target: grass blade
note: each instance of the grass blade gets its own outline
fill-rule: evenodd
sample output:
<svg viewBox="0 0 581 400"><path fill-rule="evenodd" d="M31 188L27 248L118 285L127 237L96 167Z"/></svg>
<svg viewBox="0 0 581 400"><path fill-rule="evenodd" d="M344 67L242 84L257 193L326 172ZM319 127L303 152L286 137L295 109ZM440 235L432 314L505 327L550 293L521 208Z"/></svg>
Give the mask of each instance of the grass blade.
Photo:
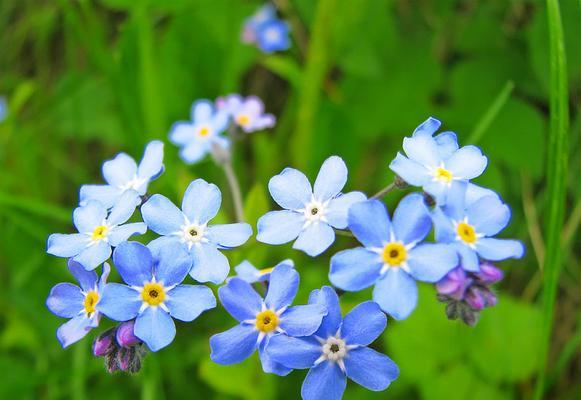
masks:
<svg viewBox="0 0 581 400"><path fill-rule="evenodd" d="M514 84L512 81L508 81L503 87L501 91L482 117L478 122L475 128L472 132L468 140L468 143L475 144L479 141L495 119L510 97L514 88Z"/></svg>

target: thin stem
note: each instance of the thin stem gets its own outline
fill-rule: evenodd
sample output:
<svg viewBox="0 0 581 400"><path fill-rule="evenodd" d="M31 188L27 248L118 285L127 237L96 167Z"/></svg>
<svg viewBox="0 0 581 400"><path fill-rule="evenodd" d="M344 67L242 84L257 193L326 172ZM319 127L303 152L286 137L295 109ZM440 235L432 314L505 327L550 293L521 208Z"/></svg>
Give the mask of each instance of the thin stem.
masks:
<svg viewBox="0 0 581 400"><path fill-rule="evenodd" d="M88 351L87 347L80 344L76 345L73 355L73 379L71 380L71 384L72 398L76 400L84 400L87 398L86 391L86 373L87 351Z"/></svg>
<svg viewBox="0 0 581 400"><path fill-rule="evenodd" d="M230 160L221 164L225 173L231 191L237 222L244 222L244 213L241 192L239 183L233 168Z"/></svg>
<svg viewBox="0 0 581 400"><path fill-rule="evenodd" d="M510 97L514 88L514 83L509 80L503 87L501 91L479 121L469 137L468 143L476 144L483 136L504 106Z"/></svg>
<svg viewBox="0 0 581 400"><path fill-rule="evenodd" d="M371 199L379 199L384 197L388 194L398 188L395 182L393 182L381 190L371 197Z"/></svg>

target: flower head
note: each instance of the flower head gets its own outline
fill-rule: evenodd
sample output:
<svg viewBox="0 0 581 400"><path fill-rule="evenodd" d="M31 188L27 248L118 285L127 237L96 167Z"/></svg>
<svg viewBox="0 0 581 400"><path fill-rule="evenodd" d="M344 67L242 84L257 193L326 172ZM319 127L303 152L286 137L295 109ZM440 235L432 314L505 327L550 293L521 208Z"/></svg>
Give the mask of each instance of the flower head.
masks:
<svg viewBox="0 0 581 400"><path fill-rule="evenodd" d="M383 310L398 320L407 318L416 306L417 300L417 287L415 281L437 282L459 263L453 246L429 243L422 243L430 231L432 226L429 212L420 194L410 194L403 199L398 206L391 221L384 205L375 199L353 205L349 212L349 227L355 236L364 246L339 252L331 259L330 280L335 286L348 291L358 291L375 284L373 298Z"/></svg>
<svg viewBox="0 0 581 400"><path fill-rule="evenodd" d="M258 9L253 15L249 17L244 21L244 25L241 39L245 43L256 43L257 39L257 28L262 24L268 21L276 20L276 11L275 7L271 4L266 4Z"/></svg>
<svg viewBox="0 0 581 400"><path fill-rule="evenodd" d="M399 370L396 364L387 356L367 347L371 343L385 330L387 319L376 303L366 302L357 306L342 319L338 296L332 288L326 286L319 290L315 290L311 293L309 304L323 304L328 311L316 333L307 337L292 337L288 335L278 335L271 338L266 348L266 352L271 359L287 368L296 369L310 369L303 383L301 392L303 400L316 400L320 399L337 400L342 398L346 385L347 377L370 390L377 391L385 390L399 375Z"/></svg>
<svg viewBox="0 0 581 400"><path fill-rule="evenodd" d="M46 304L50 311L57 316L71 319L57 329L57 337L62 346L66 347L76 342L81 339L93 328L99 325L100 315L97 306L101 299L104 286L110 271L109 264L104 264L102 274L99 279L94 271L87 271L77 262L72 259L68 261L68 268L71 273L78 281L80 286L74 285L70 283L60 283L53 287L47 300Z"/></svg>
<svg viewBox="0 0 581 400"><path fill-rule="evenodd" d="M127 191L119 200L109 213L103 204L95 200L90 200L86 204L75 209L73 213L73 222L79 233L71 234L53 234L49 236L47 246L47 253L61 257L73 257L73 260L81 264L88 270L94 269L108 259L111 254L111 248L117 246L135 234L144 234L148 228L141 222L124 224L133 214L140 199Z"/></svg>
<svg viewBox="0 0 581 400"><path fill-rule="evenodd" d="M258 25L256 31L256 44L261 51L268 54L279 51L283 51L289 49L291 44L289 34L289 25L284 21L278 20L269 20Z"/></svg>
<svg viewBox="0 0 581 400"><path fill-rule="evenodd" d="M191 164L198 162L207 154L211 151L213 146L218 146L223 149L229 148L230 144L228 139L222 135L228 124L228 113L221 111L216 111L212 102L204 99L194 102L191 108L191 122L186 122L180 121L173 125L169 134L170 141L176 145L181 147L180 156L186 163Z"/></svg>
<svg viewBox="0 0 581 400"><path fill-rule="evenodd" d="M288 167L269 181L269 189L273 199L285 210L268 212L258 220L258 232L257 239L262 242L270 244L282 244L297 239L294 243L293 248L301 250L311 256L317 256L326 250L335 241L335 233L333 229L345 229L347 225L347 212L354 203L365 200L366 196L360 192L341 193L347 181L347 168L344 162L340 157L332 156L324 162L318 174L313 190L306 176L302 172Z"/></svg>
<svg viewBox="0 0 581 400"><path fill-rule="evenodd" d="M147 247L137 242L125 242L115 249L113 256L114 263L126 285L114 283L107 284L103 290L102 298L97 309L109 318L118 321L127 321L135 319L134 334L146 344L151 351L157 351L173 342L176 332L173 318L190 323L203 312L216 306L215 296L210 289L201 285L181 285L191 266L191 260L181 246L168 244L158 252L155 258Z"/></svg>
<svg viewBox="0 0 581 400"><path fill-rule="evenodd" d="M240 127L244 132L249 133L273 127L275 125L276 119L273 115L264 113L264 105L261 99L253 95L244 98L237 94L232 94L224 98L219 98L216 102L218 109L228 113L236 126Z"/></svg>
<svg viewBox="0 0 581 400"><path fill-rule="evenodd" d="M125 153L118 154L115 158L104 163L102 169L103 176L107 184L105 185L83 185L80 190L80 206L85 205L92 200L96 200L100 202L107 208L113 207L123 196L127 192L132 193L135 197L142 196L146 194L149 183L159 177L164 170L163 161L163 142L155 140L151 142L147 145L141 162L137 165L133 158Z"/></svg>
<svg viewBox="0 0 581 400"><path fill-rule="evenodd" d="M268 341L282 333L291 336L308 336L313 334L319 327L326 310L324 306L319 304L313 304L289 307L297 293L299 282L299 275L290 265L278 265L271 274L268 290L264 299L256 292L248 282L236 277L232 278L227 284L219 289L219 298L225 308L240 324L229 330L210 337L211 357L214 362L227 365L238 363L247 358L258 348L264 372L287 375L292 370L273 361L264 351Z"/></svg>
<svg viewBox="0 0 581 400"><path fill-rule="evenodd" d="M281 262L274 267L262 269L258 269L252 265L249 261L245 260L237 266L235 268L238 277L243 280L249 283L262 282L270 280L270 276L273 270L278 266L285 265L294 268L294 261L288 259Z"/></svg>

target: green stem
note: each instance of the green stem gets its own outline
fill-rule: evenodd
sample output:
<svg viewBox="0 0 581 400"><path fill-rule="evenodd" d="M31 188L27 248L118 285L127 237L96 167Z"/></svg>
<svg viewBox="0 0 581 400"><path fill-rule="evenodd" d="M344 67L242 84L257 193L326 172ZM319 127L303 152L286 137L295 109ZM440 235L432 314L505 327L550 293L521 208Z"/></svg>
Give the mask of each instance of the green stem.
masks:
<svg viewBox="0 0 581 400"><path fill-rule="evenodd" d="M384 197L388 194L398 188L395 182L393 182L381 190L371 197L371 199L379 199Z"/></svg>
<svg viewBox="0 0 581 400"><path fill-rule="evenodd" d="M244 222L244 214L243 205L240 187L238 180L232 166L231 160L226 162L222 164L222 166L226 176L230 189L234 206L237 222Z"/></svg>
<svg viewBox="0 0 581 400"><path fill-rule="evenodd" d="M514 84L512 81L508 81L504 86L493 102L478 122L476 126L469 137L468 142L471 144L476 144L488 129L508 100L514 88Z"/></svg>
<svg viewBox="0 0 581 400"><path fill-rule="evenodd" d="M72 398L76 400L85 400L87 397L85 389L86 383L85 384L86 372L87 354L88 348L81 343L77 343L74 349L73 356L72 376L71 385Z"/></svg>

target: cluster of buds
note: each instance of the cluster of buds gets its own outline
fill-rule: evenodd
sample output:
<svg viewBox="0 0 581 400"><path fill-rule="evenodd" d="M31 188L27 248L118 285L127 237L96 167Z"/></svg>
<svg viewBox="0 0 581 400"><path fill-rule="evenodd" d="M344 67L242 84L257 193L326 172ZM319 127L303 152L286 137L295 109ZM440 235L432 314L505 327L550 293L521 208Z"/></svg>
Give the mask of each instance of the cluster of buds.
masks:
<svg viewBox="0 0 581 400"><path fill-rule="evenodd" d="M503 272L490 263L485 262L480 265L480 271L475 273L465 271L460 266L451 271L440 281L435 285L438 293L438 300L446 304L446 314L448 318L454 320L459 318L465 323L470 326L475 326L478 320L480 311L488 307L494 306L497 302L497 298L491 286L503 279Z"/></svg>
<svg viewBox="0 0 581 400"><path fill-rule="evenodd" d="M104 357L105 361L105 367L109 373L113 373L117 371L122 371L130 373L136 373L141 369L142 359L147 352L145 346L141 340L134 335L134 321L120 323L117 327L108 330L99 335L95 340L93 344L93 354L97 357Z"/></svg>

